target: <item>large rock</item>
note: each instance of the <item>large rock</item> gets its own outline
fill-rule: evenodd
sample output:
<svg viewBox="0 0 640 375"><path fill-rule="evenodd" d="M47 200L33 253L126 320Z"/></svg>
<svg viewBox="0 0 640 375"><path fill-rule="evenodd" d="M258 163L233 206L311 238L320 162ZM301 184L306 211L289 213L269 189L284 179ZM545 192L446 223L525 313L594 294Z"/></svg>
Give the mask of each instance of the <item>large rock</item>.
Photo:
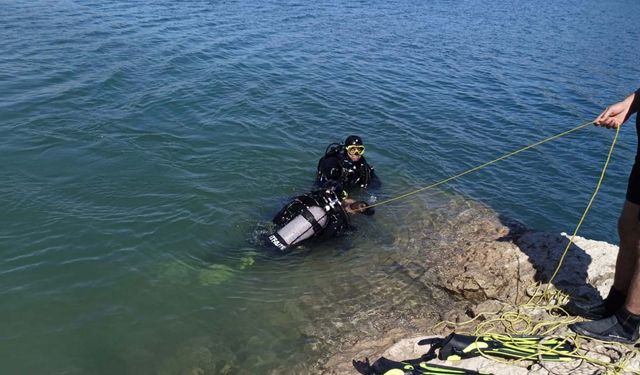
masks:
<svg viewBox="0 0 640 375"><path fill-rule="evenodd" d="M557 268L558 271L553 280L553 285L576 298L598 302L602 295L606 295L613 282L613 278L618 247L605 242L590 240L577 236L568 250L567 246L571 238L566 233L556 234L541 232L528 232L518 238L516 243L524 254L528 256L530 262L536 269L536 274L534 280L548 283ZM561 265L560 261L565 250L567 252Z"/></svg>
<svg viewBox="0 0 640 375"><path fill-rule="evenodd" d="M499 242L498 239L486 240L466 243L462 251L445 264L435 270L438 277L437 285L471 304L477 304L489 300L496 300L506 302L517 303L525 297L525 286L531 283L535 270L515 244L508 242Z"/></svg>

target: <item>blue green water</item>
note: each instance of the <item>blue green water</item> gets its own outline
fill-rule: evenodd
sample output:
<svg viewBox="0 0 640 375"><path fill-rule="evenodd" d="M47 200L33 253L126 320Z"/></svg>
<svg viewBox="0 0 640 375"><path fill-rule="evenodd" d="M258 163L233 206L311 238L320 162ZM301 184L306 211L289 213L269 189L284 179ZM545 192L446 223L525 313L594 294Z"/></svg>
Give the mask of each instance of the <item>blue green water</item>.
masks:
<svg viewBox="0 0 640 375"><path fill-rule="evenodd" d="M373 287L384 285L388 277L371 262L380 251L398 251L388 239L403 233L403 213L412 203L405 201L379 207L375 220L361 221L353 237L319 245L297 256L277 258L261 253L255 237L287 198L310 189L317 161L327 144L357 133L365 139L367 156L385 185L376 199L390 198L439 180L594 118L602 109L638 87L640 3L634 0L488 1L471 0L318 2L284 1L7 1L0 2L0 211L0 355L0 374L46 374L184 373L195 364L209 373L267 373L287 362L309 361L312 351L301 326L343 323L324 318L323 309L362 303L363 279ZM534 229L572 232L594 188L614 132L590 127L438 188L435 200L456 196L477 201ZM615 224L636 146L633 126L625 126L603 186L580 235L616 243Z"/></svg>

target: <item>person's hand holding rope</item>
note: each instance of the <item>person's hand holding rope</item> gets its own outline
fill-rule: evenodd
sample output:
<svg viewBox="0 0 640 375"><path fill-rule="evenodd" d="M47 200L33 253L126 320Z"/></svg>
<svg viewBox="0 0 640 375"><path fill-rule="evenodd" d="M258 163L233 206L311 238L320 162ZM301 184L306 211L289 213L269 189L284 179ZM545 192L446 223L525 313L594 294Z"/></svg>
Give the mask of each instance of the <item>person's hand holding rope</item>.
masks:
<svg viewBox="0 0 640 375"><path fill-rule="evenodd" d="M631 110L634 102L635 93L630 95L622 101L614 104L606 108L595 120L595 124L599 126L603 126L607 128L612 128L616 129L624 123L631 115L634 111Z"/></svg>

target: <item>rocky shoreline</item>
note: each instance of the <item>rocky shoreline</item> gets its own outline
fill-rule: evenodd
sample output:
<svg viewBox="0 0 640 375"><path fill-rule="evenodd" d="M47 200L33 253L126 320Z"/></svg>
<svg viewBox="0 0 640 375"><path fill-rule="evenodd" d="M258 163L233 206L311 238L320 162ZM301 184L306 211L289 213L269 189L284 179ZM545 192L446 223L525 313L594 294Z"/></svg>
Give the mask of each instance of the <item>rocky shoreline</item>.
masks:
<svg viewBox="0 0 640 375"><path fill-rule="evenodd" d="M330 282L319 282L314 293L301 294L297 299L284 302L279 313L268 318L286 320L295 317L303 324L296 326L298 350L291 351L291 359L276 357L276 351L255 350L269 344L259 335L251 336L247 342L247 350L234 350L214 335L204 335L180 344L176 353L160 363L158 374L240 374L244 362L263 364L264 374L324 374L337 375L358 374L351 361L369 358L372 362L381 356L398 361L418 358L427 352L428 347L416 345L421 338L446 336L453 332L470 334L507 313L523 313L531 322L560 322L551 330L544 329L544 336L575 337L566 327L569 317L531 303L532 293L545 288L569 242L569 235L531 231L521 224L498 215L491 209L477 202L461 199L425 197L413 201L389 215L395 222L380 220L375 228L384 236L384 241L361 243L354 255L362 258L362 262L353 262L346 273L336 273ZM610 244L576 237L552 283L552 290L596 304L611 287L618 247ZM493 374L605 374L607 369L582 360L558 363L524 361L509 364L497 363L481 356L452 363L432 359L431 363L467 368ZM617 369L616 373L640 373L640 354L637 349L620 345L605 345L579 339L580 353L605 362L624 363L624 369ZM211 277L199 278L217 284L223 281L219 269L208 267ZM499 324L489 328L491 333L509 332ZM513 323L521 330L524 320ZM385 224L394 229L385 232Z"/></svg>
<svg viewBox="0 0 640 375"><path fill-rule="evenodd" d="M434 297L449 301L450 310L443 314L409 314L398 312L389 316L369 315L369 325L378 329L365 330L368 336L355 335L335 346L333 353L318 361L315 370L322 374L357 374L350 361L367 357L372 361L381 356L396 360L419 358L427 349L416 344L421 338L446 335L456 328L452 325L434 326L439 322L445 321L461 323L476 317L478 322L497 316L506 308L528 302L531 286L548 281L554 272L570 238L566 233L556 234L528 230L523 225L498 217L487 208L474 207L467 210L461 210L447 223L458 228L454 242L451 238L445 239L450 255L425 271L426 266L416 263L422 250L438 248L438 239L428 235L417 236L396 245L402 247L403 256L395 260L407 276L417 283L422 283L429 288ZM611 286L618 247L607 243L576 237L565 258L562 266L554 279L553 287L571 296L589 301L598 302ZM528 362L505 365L480 357L455 363L437 361L432 362L500 374L562 374L577 371L582 374L604 373L603 368L583 361L572 361L567 364L552 365ZM626 358L624 373L640 372L640 355L632 347L602 345L586 341L581 346L584 353L605 361L615 361ZM572 336L565 326L561 326L552 334ZM546 311L538 311L540 319L551 319ZM425 234L429 232L428 223L424 223ZM485 209L486 215L476 215ZM473 331L468 326L465 331Z"/></svg>

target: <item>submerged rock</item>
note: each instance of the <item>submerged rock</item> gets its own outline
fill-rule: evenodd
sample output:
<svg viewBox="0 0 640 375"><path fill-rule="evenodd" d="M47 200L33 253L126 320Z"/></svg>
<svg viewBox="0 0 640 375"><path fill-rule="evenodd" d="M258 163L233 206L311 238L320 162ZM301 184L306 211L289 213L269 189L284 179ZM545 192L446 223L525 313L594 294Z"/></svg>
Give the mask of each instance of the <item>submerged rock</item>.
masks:
<svg viewBox="0 0 640 375"><path fill-rule="evenodd" d="M192 281L190 279L189 268L185 266L182 262L172 262L162 265L162 266L159 272L159 279L163 282L173 285L186 286Z"/></svg>
<svg viewBox="0 0 640 375"><path fill-rule="evenodd" d="M231 267L221 264L211 264L204 269L200 270L198 274L198 278L200 285L205 286L209 286L218 285L223 283L227 281L234 276L235 270Z"/></svg>
<svg viewBox="0 0 640 375"><path fill-rule="evenodd" d="M156 373L163 375L198 375L229 374L238 373L239 370L236 355L226 348L224 344L216 341L211 337L205 336L190 339L184 342L179 345L175 353L170 354L166 359L159 363Z"/></svg>

